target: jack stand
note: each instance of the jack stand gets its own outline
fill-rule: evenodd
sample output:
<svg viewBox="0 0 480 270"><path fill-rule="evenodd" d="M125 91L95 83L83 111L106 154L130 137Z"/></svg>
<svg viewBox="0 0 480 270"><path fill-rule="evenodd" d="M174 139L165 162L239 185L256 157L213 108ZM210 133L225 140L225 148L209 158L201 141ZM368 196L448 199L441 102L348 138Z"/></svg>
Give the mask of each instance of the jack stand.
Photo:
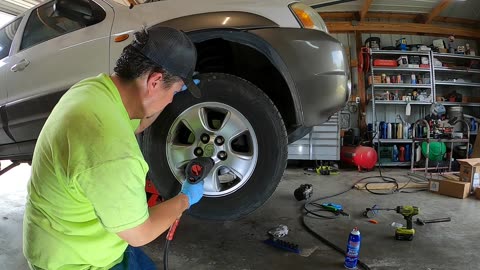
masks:
<svg viewBox="0 0 480 270"><path fill-rule="evenodd" d="M11 164L5 168L1 170L0 171L0 176L4 174L10 170L20 165L21 163L22 162L14 161L13 160L12 164Z"/></svg>
<svg viewBox="0 0 480 270"><path fill-rule="evenodd" d="M148 195L149 195L147 203L148 203L148 207L152 207L156 205L159 200L160 200L162 203L163 199L158 191L155 187L152 181L147 179L146 182L145 190L147 194Z"/></svg>

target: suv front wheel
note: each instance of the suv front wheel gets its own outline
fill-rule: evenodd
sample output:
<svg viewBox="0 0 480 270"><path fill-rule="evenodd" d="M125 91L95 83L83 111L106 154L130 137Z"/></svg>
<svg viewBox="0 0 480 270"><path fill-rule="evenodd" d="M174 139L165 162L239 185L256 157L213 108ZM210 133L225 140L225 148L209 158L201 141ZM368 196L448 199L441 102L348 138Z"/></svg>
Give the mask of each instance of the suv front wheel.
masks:
<svg viewBox="0 0 480 270"><path fill-rule="evenodd" d="M199 156L211 157L215 162L214 168L205 180L204 189L204 197L198 204L191 207L190 214L200 218L220 220L235 219L246 215L261 206L274 192L283 174L287 158L287 136L285 127L279 112L270 99L256 86L238 77L225 74L212 73L200 75L202 96L199 100L184 92L176 95L173 103L166 108L152 126L145 131L142 144L145 157L150 167L149 177L162 195L167 199L177 195L185 178L184 169L189 160Z"/></svg>

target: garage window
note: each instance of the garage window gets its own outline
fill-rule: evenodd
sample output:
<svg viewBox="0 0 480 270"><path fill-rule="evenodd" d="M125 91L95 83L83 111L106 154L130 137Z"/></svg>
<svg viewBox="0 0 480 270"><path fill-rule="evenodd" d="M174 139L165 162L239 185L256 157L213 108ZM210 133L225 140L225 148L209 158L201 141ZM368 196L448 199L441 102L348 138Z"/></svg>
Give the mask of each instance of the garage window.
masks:
<svg viewBox="0 0 480 270"><path fill-rule="evenodd" d="M102 8L92 1L85 0L65 1L58 1L59 2L65 2L61 8L58 2L56 10L55 7L54 2L50 2L33 10L27 23L23 35L22 42L20 48L21 50L26 49L35 45L63 35L89 26L103 21L106 15L105 11Z"/></svg>
<svg viewBox="0 0 480 270"><path fill-rule="evenodd" d="M8 56L11 46L14 37L22 19L22 17L20 17L15 20L1 29L0 30L0 59L2 59Z"/></svg>

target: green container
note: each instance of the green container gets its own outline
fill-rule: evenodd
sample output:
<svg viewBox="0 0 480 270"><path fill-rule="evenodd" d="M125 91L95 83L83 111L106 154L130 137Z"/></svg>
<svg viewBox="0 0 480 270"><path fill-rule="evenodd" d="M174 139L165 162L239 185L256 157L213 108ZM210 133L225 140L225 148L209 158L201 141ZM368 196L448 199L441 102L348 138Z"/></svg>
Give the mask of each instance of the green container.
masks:
<svg viewBox="0 0 480 270"><path fill-rule="evenodd" d="M379 159L380 163L388 163L392 162L393 158L393 146L379 146L378 151Z"/></svg>
<svg viewBox="0 0 480 270"><path fill-rule="evenodd" d="M441 142L431 142L430 145L429 153L429 157L428 158L433 161L442 161L444 156L446 152L446 147L445 143ZM423 142L421 146L422 148L422 153L425 158L427 155L427 147L428 143L427 142Z"/></svg>

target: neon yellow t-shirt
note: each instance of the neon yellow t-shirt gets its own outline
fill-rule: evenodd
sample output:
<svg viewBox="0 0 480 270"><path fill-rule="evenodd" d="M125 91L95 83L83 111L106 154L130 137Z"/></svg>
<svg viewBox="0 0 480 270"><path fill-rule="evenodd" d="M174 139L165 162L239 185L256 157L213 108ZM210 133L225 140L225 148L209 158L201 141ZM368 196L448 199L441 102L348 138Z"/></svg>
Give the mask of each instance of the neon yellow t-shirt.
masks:
<svg viewBox="0 0 480 270"><path fill-rule="evenodd" d="M31 178L28 184L28 194L24 220L24 254L28 261L35 266L44 269L108 269L122 260L127 243L115 233L141 225L149 216L145 193L145 179L148 168L133 132L139 126L139 120L131 120L122 102L119 92L108 75L102 74L96 77L84 80L73 86L61 99L52 112L42 130L36 145L33 157Z"/></svg>

